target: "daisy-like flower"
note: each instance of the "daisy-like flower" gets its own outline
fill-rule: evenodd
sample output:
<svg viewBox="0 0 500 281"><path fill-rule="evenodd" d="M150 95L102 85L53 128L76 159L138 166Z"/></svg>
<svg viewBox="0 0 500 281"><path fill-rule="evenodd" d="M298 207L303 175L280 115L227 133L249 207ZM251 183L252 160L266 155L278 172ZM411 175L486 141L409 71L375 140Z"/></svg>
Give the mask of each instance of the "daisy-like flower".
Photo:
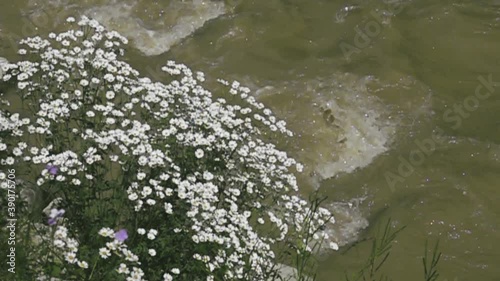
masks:
<svg viewBox="0 0 500 281"><path fill-rule="evenodd" d="M106 94L106 98L110 100L114 98L115 97L115 93L112 91L107 91Z"/></svg>
<svg viewBox="0 0 500 281"><path fill-rule="evenodd" d="M125 265L127 264L121 263L118 269L117 270L118 273L123 274L129 274L130 272L129 268Z"/></svg>
<svg viewBox="0 0 500 281"><path fill-rule="evenodd" d="M80 85L85 87L86 86L90 85L89 84L89 81L85 79L81 79L83 80L80 80Z"/></svg>
<svg viewBox="0 0 500 281"><path fill-rule="evenodd" d="M72 264L77 262L76 255L74 252L70 252L65 255L65 259L67 262Z"/></svg>
<svg viewBox="0 0 500 281"><path fill-rule="evenodd" d="M110 228L104 227L106 228L102 228L98 233L100 235L104 237L114 238L113 237L114 233L114 231Z"/></svg>
<svg viewBox="0 0 500 281"><path fill-rule="evenodd" d="M99 255L102 257L100 258L106 259L111 256L111 253L108 248L107 248L104 247L99 249Z"/></svg>
<svg viewBox="0 0 500 281"><path fill-rule="evenodd" d="M172 273L177 275L180 274L180 270L177 268L172 268L171 271Z"/></svg>
<svg viewBox="0 0 500 281"><path fill-rule="evenodd" d="M203 158L204 154L204 151L201 149L197 149L195 152L195 154L196 158L200 159Z"/></svg>
<svg viewBox="0 0 500 281"><path fill-rule="evenodd" d="M53 243L54 246L58 248L63 248L65 246L65 242L59 239L55 239Z"/></svg>
<svg viewBox="0 0 500 281"><path fill-rule="evenodd" d="M153 240L156 238L157 232L156 230L152 229L148 232L147 237L148 239Z"/></svg>
<svg viewBox="0 0 500 281"><path fill-rule="evenodd" d="M203 176L203 177L206 181L210 181L214 179L214 178L213 174L207 171L204 171Z"/></svg>
<svg viewBox="0 0 500 281"><path fill-rule="evenodd" d="M87 269L88 267L88 263L84 261L77 261L78 266L83 269Z"/></svg>

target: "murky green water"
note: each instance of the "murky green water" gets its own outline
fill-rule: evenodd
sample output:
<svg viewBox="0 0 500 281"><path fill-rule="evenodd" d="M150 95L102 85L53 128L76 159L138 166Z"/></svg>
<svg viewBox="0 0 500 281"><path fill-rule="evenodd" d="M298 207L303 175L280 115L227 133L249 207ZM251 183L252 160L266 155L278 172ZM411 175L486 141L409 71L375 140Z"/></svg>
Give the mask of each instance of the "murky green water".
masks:
<svg viewBox="0 0 500 281"><path fill-rule="evenodd" d="M399 236L385 270L394 280L423 281L421 262L425 240L434 241L439 238L444 256L440 266L442 280L500 280L500 121L496 118L500 109L500 67L500 1L354 1L246 0L224 5L223 1L117 1L105 0L3 1L0 11L1 56L15 59L15 49L10 41L32 34L46 34L70 15L89 14L132 39L129 60L145 74L160 79L159 63L173 58L213 77L238 80L255 90L257 97L273 108L299 134L295 140L283 145L307 165L307 174L301 178L305 190L317 188L330 197L328 204L338 215L339 227L334 234L345 244L374 234L376 226L391 216L396 226L408 226ZM344 272L358 270L367 255L369 243L362 243L353 248L344 247L340 252L321 259L319 280L343 280Z"/></svg>

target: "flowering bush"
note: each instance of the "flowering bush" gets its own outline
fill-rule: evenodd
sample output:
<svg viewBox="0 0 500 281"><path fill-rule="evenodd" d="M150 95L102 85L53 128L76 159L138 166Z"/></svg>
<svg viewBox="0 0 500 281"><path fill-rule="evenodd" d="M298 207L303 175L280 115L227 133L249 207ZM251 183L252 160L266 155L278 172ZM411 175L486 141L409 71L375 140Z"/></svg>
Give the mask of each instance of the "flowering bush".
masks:
<svg viewBox="0 0 500 281"><path fill-rule="evenodd" d="M17 238L18 257L24 261L17 270L21 280L48 280L52 277L67 280L266 280L276 275L280 245L291 245L298 254L312 251L311 237L318 242L327 242L336 250L337 244L322 230L335 220L327 210L301 199L294 173L302 171L302 165L271 143L263 140L265 135L293 135L286 127L286 123L273 116L271 111L248 94L249 90L235 82L219 81L237 102L229 105L224 98L215 98L203 87L204 75L170 61L162 69L172 77L169 83L152 82L121 59L127 39L116 32L108 31L97 22L84 17L75 25L73 17L67 20L77 28L58 34L50 33L48 40L37 37L21 40L23 61L3 65L3 89L16 88L16 92L3 95L0 116L0 178L5 180L7 168L14 168L25 183L18 182L17 192L29 203L18 212L18 227L23 234Z"/></svg>

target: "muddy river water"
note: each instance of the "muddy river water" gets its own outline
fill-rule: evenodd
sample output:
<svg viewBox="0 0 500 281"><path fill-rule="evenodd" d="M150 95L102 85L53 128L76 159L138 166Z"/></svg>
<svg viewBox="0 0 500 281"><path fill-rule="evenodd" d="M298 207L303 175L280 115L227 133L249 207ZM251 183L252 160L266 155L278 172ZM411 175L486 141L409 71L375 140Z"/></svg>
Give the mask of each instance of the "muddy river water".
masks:
<svg viewBox="0 0 500 281"><path fill-rule="evenodd" d="M443 256L440 266L441 280L500 280L500 118L500 0L384 0L235 0L231 1L171 0L26 0L14 1L0 0L0 56L15 59L15 40L35 34L45 35L59 28L67 16L88 15L129 38L131 44L126 58L145 75L159 79L159 69L168 58L181 62L212 77L237 80L254 90L254 95L285 119L297 136L283 146L306 165L306 173L300 180L306 193L316 188L329 198L325 205L336 213L339 224L334 233L343 246L339 252L320 258L318 281L343 280L345 271L352 272L359 268L369 252L369 242L348 247L354 242L373 235L377 226L392 218L394 226L408 226L398 237L384 271L395 280L410 281L424 280L421 262L426 240L433 242L439 239Z"/></svg>

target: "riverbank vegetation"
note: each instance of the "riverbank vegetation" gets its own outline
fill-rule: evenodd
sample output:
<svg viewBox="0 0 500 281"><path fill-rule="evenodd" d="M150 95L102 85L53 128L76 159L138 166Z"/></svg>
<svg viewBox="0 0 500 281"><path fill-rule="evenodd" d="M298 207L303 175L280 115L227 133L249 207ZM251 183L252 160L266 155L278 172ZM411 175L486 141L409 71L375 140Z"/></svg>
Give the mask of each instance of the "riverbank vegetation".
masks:
<svg viewBox="0 0 500 281"><path fill-rule="evenodd" d="M294 257L310 253L320 244L334 250L339 248L328 234L328 225L335 222L329 211L300 197L295 174L302 171L302 165L266 139L277 135L290 137L294 134L262 104L258 102L237 82L219 80L219 90L227 91L240 102L232 104L221 98L217 98L204 86L205 74L192 71L184 65L169 61L162 69L172 78L165 83L153 82L126 63L123 58L126 39L116 32L107 30L96 21L84 17L79 21L68 18L69 30L58 34L50 33L48 38L34 37L21 40L20 61L3 65L0 131L2 214L12 211L15 219L15 280L143 280L264 280L279 275L280 249L285 249ZM307 258L300 261L299 274L309 275ZM11 205L4 204L9 191L17 196ZM2 232L3 242L9 234ZM2 226L10 222L3 219Z"/></svg>
<svg viewBox="0 0 500 281"><path fill-rule="evenodd" d="M294 136L285 123L250 95L250 91L235 81L218 80L218 86L209 91L203 72L194 72L184 65L169 60L162 69L171 79L161 84L143 76L124 61L126 39L116 32L108 31L96 21L84 17L78 21L68 18L69 30L58 34L51 32L47 38L35 37L22 39L18 62L2 64L0 118L1 210L3 215L2 228L14 224L14 231L0 233L3 242L13 235L13 245L2 243L1 251L15 254L2 257L2 264L9 264L14 280L282 280L282 262L294 266L293 278L300 281L315 280L315 253L338 249L338 244L328 230L335 221L331 213L320 205L324 199L314 194L306 201L300 193L295 174L302 172L303 166L269 140ZM373 250L365 267L348 280L374 280L389 255L391 244L399 230L392 232L389 222L379 240L373 240ZM431 260L424 259L426 281L435 281L438 276L435 269L439 259L436 248ZM233 98L230 102L215 95L213 91L227 91Z"/></svg>

